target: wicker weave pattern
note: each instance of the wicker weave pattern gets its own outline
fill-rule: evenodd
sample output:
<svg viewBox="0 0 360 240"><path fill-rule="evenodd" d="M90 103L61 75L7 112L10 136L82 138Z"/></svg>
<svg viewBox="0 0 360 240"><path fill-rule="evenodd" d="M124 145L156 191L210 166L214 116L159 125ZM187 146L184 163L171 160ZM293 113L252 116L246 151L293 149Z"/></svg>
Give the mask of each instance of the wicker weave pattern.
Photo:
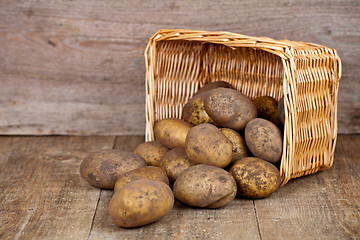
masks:
<svg viewBox="0 0 360 240"><path fill-rule="evenodd" d="M209 82L222 80L230 83L238 90L253 99L259 96L268 95L278 100L283 96L285 100L285 121L283 151L280 170L283 185L290 179L317 172L332 166L337 135L337 98L339 82L341 75L341 63L336 51L317 44L253 37L226 32L213 32L182 30L159 30L150 40L145 52L146 66L146 141L154 140L153 127L155 121L171 117L181 118L182 107L200 87Z"/></svg>

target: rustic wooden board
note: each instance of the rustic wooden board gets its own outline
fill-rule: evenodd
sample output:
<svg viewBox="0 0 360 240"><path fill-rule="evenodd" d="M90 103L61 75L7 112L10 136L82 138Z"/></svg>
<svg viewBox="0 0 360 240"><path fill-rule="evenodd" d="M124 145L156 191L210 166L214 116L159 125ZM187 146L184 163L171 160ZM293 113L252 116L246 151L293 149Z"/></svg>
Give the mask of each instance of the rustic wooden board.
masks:
<svg viewBox="0 0 360 240"><path fill-rule="evenodd" d="M38 0L21 1L17 0L2 0L0 7L0 134L16 134L137 135L144 134L145 124L145 70L143 54L148 39L160 28L183 28L207 30L226 30L256 36L266 36L278 39L284 38L318 43L337 49L343 62L343 77L340 84L339 105L339 133L360 133L359 98L360 83L357 79L360 72L357 65L360 61L360 15L360 5L357 0L306 1L278 0L271 3L258 1L177 1L173 0L139 1L106 1L86 0L72 1L56 0L52 1Z"/></svg>
<svg viewBox="0 0 360 240"><path fill-rule="evenodd" d="M90 230L100 194L100 190L92 187L80 178L79 167L82 160L90 151L112 148L115 137L0 137L0 164L1 168L0 179L0 239L87 239Z"/></svg>
<svg viewBox="0 0 360 240"><path fill-rule="evenodd" d="M330 169L320 173L290 181L290 182L276 192L269 198L255 201L255 204L259 222L259 228L263 240L269 239L322 239L326 240L331 239L358 239L360 235L360 160L358 147L360 144L360 136L340 136L338 142L335 154L334 166Z"/></svg>

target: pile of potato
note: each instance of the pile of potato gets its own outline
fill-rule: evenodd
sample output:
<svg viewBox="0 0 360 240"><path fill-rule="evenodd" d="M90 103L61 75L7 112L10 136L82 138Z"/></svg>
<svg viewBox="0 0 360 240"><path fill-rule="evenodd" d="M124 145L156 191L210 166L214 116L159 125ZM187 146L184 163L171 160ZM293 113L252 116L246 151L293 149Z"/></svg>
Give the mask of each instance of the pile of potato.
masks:
<svg viewBox="0 0 360 240"><path fill-rule="evenodd" d="M274 98L267 96L258 97L253 101L235 89L228 83L220 81L210 83L201 88L184 106L181 119L170 118L156 122L154 126L154 133L156 141L142 143L132 152L116 150L106 150L90 153L83 161L80 167L81 176L91 185L99 188L114 189L114 194L110 202L109 211L111 217L115 223L122 227L136 227L154 222L168 214L174 206L174 198L189 206L212 208L219 208L228 204L237 196L250 199L267 197L280 186L281 180L278 168L282 153L282 125L284 121L284 110L283 101L277 102Z"/></svg>

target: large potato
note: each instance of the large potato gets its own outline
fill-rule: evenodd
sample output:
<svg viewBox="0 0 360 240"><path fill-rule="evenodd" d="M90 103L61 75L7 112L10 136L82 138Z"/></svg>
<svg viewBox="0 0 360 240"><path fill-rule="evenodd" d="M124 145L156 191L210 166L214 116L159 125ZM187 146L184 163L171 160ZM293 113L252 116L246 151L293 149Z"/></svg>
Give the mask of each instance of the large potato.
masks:
<svg viewBox="0 0 360 240"><path fill-rule="evenodd" d="M199 164L207 164L217 166L222 168L227 166L231 162L232 158L232 153L233 145L229 139L216 127L210 124L206 123L194 127L190 130L186 139L185 148L186 153L192 162Z"/></svg>
<svg viewBox="0 0 360 240"><path fill-rule="evenodd" d="M103 150L91 153L87 155L82 162L80 166L80 173L83 179L93 186L98 188L113 189L115 183L118 177L123 174L129 171L142 167L146 166L146 163L144 159L138 155L133 153L124 151L111 149L112 150Z"/></svg>
<svg viewBox="0 0 360 240"><path fill-rule="evenodd" d="M110 216L115 223L121 227L130 228L145 225L156 221L168 214L172 210L174 203L174 197L170 187L161 181L147 180L137 180L126 185L116 192L114 194L110 202L109 209Z"/></svg>
<svg viewBox="0 0 360 240"><path fill-rule="evenodd" d="M207 95L207 92L203 92L205 93L198 94L192 97L184 106L182 112L182 119L194 125L198 125L204 123L209 123L214 124L213 120L209 117L204 108L204 101Z"/></svg>
<svg viewBox="0 0 360 240"><path fill-rule="evenodd" d="M233 146L232 154L232 158L231 163L233 163L242 158L249 156L249 152L244 139L243 138L239 133L231 129L227 128L220 128L221 132L232 142Z"/></svg>
<svg viewBox="0 0 360 240"><path fill-rule="evenodd" d="M277 168L272 164L259 158L253 157L249 157L239 160L233 164L230 170L231 175L235 178L237 185L237 191L239 196L249 198L263 198L269 196L273 192L279 187L281 183L281 179L280 174Z"/></svg>
<svg viewBox="0 0 360 240"><path fill-rule="evenodd" d="M277 101L273 97L267 96L261 96L253 100L254 103L257 109L258 115L259 118L263 118L268 120L275 124L275 125L280 126L281 122L278 111L278 105Z"/></svg>
<svg viewBox="0 0 360 240"><path fill-rule="evenodd" d="M160 162L160 167L165 170L170 181L173 182L188 168L196 164L189 159L189 158L186 154L185 150L182 148L175 148L166 153L162 159L161 164Z"/></svg>
<svg viewBox="0 0 360 240"><path fill-rule="evenodd" d="M279 128L275 125L269 121L261 118L257 118L252 120L246 125L245 132L245 138L247 146L254 156L268 161L274 164L281 160L282 152L282 134Z"/></svg>
<svg viewBox="0 0 360 240"><path fill-rule="evenodd" d="M206 84L201 88L197 91L195 95L201 94L212 90L216 88L221 88L219 87L225 88L229 88L233 89L233 86L230 84L224 81L216 81L214 82L210 82Z"/></svg>
<svg viewBox="0 0 360 240"><path fill-rule="evenodd" d="M155 123L154 128L154 133L156 140L160 141L163 145L171 149L178 147L184 147L185 145L185 140L187 135L189 131L193 126L193 125L180 119L172 118L168 118Z"/></svg>
<svg viewBox="0 0 360 240"><path fill-rule="evenodd" d="M232 89L224 88L218 88L209 92L204 102L204 107L207 113L214 122L219 126L233 129L234 130L239 131L243 131L248 121L252 119L257 117L257 111L255 106L253 102L247 97L241 93L236 90Z"/></svg>
<svg viewBox="0 0 360 240"><path fill-rule="evenodd" d="M137 146L133 153L135 153L144 158L148 165L153 166L159 166L161 160L165 153L169 151L170 150L158 141L151 141L149 142L145 142Z"/></svg>
<svg viewBox="0 0 360 240"><path fill-rule="evenodd" d="M169 181L165 171L162 169L158 167L151 166L148 166L140 168L128 172L124 174L119 176L115 184L114 189L115 193L117 191L127 184L134 181L139 180L145 179L150 180L156 180L161 181L169 185Z"/></svg>
<svg viewBox="0 0 360 240"><path fill-rule="evenodd" d="M191 206L211 208L219 208L224 206L229 203L235 198L237 189L235 180L228 172L220 168L213 166L202 164L190 167L181 174L175 182L173 188L175 198L184 203Z"/></svg>

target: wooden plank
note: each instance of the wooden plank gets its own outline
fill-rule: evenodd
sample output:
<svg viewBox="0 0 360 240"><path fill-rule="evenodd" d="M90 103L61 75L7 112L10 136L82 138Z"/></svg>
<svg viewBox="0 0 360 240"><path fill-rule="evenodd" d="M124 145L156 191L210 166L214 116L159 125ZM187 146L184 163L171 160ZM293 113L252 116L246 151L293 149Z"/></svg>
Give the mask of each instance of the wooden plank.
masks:
<svg viewBox="0 0 360 240"><path fill-rule="evenodd" d="M224 208L218 209L209 209L191 208L184 205L177 201L171 213L160 220L152 224L133 229L127 229L119 227L113 223L109 217L108 210L108 206L113 193L112 191L102 190L99 203L95 217L93 226L89 239L182 239L260 239L252 200L246 200L236 199Z"/></svg>
<svg viewBox="0 0 360 240"><path fill-rule="evenodd" d="M90 151L112 148L115 137L0 137L0 161L1 167L0 180L0 239L87 239L101 190L92 187L80 178L79 167L82 160Z"/></svg>
<svg viewBox="0 0 360 240"><path fill-rule="evenodd" d="M337 49L343 61L343 77L340 84L339 105L339 133L360 133L359 97L360 82L356 80L360 72L357 64L360 60L359 34L360 30L360 6L356 0L340 0L324 1L306 0L299 2L287 0L278 0L271 3L256 1L192 1L158 0L149 2L139 1L107 1L85 0L73 1L55 0L50 2L43 0L34 1L5 0L0 3L0 134L16 134L135 135L144 134L145 124L145 86L145 68L143 53L148 40L159 28L183 28L209 30L231 31L254 36L266 36L278 39L285 38L318 43Z"/></svg>
<svg viewBox="0 0 360 240"><path fill-rule="evenodd" d="M334 166L330 169L324 171L314 175L308 176L293 180L277 191L269 198L255 201L256 210L259 223L260 232L263 240L272 239L358 239L360 235L360 160L358 147L360 143L360 136L339 136L338 144L336 148Z"/></svg>

